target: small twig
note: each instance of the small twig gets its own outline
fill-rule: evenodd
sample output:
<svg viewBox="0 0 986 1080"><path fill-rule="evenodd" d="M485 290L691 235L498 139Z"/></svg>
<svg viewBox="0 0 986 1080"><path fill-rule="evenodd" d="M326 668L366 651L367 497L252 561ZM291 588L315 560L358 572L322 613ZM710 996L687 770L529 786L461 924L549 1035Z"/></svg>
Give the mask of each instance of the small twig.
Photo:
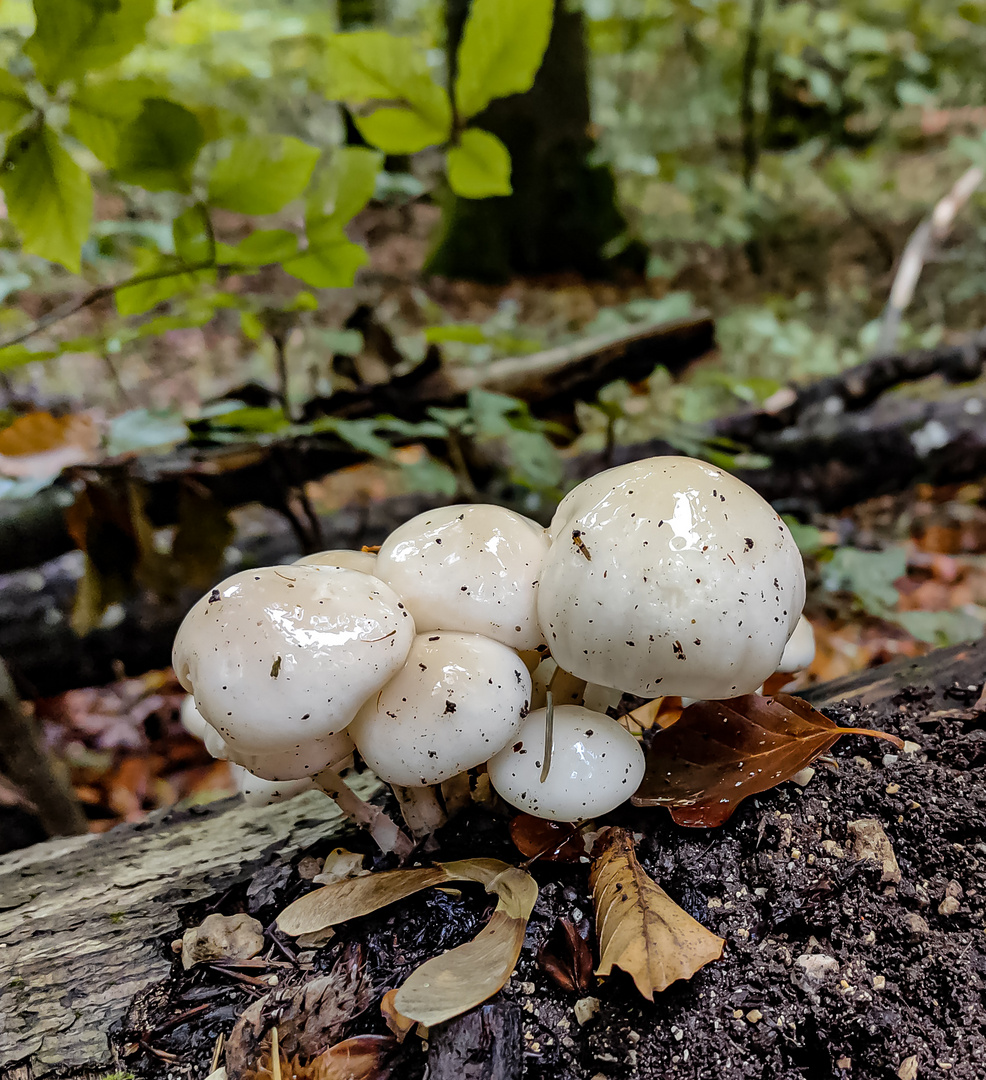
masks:
<svg viewBox="0 0 986 1080"><path fill-rule="evenodd" d="M546 697L545 738L542 770L539 779L542 784L546 781L550 769L553 750L553 731L554 709L553 693L549 690Z"/></svg>
<svg viewBox="0 0 986 1080"><path fill-rule="evenodd" d="M278 1030L275 1025L271 1031L271 1073L274 1080L282 1080L279 1043L278 1038Z"/></svg>
<svg viewBox="0 0 986 1080"><path fill-rule="evenodd" d="M216 1040L213 1051L209 1075L215 1073L218 1068L225 1045L225 1036L223 1032L220 1032Z"/></svg>
<svg viewBox="0 0 986 1080"><path fill-rule="evenodd" d="M759 149L755 124L756 119L753 98L753 91L759 52L762 26L767 0L752 0L746 43L742 65L740 99L740 119L742 130L742 173L744 186L747 190L751 190L758 163Z"/></svg>
<svg viewBox="0 0 986 1080"><path fill-rule="evenodd" d="M895 347L903 315L911 301L924 266L933 248L947 237L958 214L982 183L986 175L981 167L973 166L966 170L948 193L937 203L932 212L918 227L910 237L901 258L884 313L874 355L890 353Z"/></svg>

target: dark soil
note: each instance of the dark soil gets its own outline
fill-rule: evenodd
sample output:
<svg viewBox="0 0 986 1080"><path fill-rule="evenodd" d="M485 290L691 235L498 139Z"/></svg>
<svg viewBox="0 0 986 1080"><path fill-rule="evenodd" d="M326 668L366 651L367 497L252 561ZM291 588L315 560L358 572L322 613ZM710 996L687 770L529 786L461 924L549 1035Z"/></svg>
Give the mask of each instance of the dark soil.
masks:
<svg viewBox="0 0 986 1080"><path fill-rule="evenodd" d="M642 865L686 911L727 940L724 958L647 1002L622 972L581 993L564 992L538 964L538 951L561 917L592 931L587 866L537 863L531 868L541 888L517 971L497 1000L521 1009L525 1078L551 1080L704 1078L775 1080L814 1077L893 1080L907 1057L916 1056L919 1077L980 1080L986 1075L986 715L975 706L981 687L954 687L944 696L907 690L882 706L826 708L836 721L888 730L922 745L920 753L897 753L886 743L851 736L836 744L834 765L816 762L814 778L803 788L791 783L742 804L730 822L718 830L678 828L664 811L627 811L619 820L636 831ZM422 961L475 935L493 910L488 896L468 886L460 895L433 890L346 926L320 950L272 949L270 970L243 970L249 978L276 974L282 985L328 970L351 942L361 943L362 976L374 987L373 1004L343 1027L342 1035L386 1031L376 1005L385 989L396 986ZM154 1078L205 1077L217 1034L229 1033L239 1011L267 990L214 967L184 972L177 963L172 980L133 1013L130 1032L120 1036L131 1070ZM275 864L214 904L213 911L249 910L268 925L287 902L311 888L294 867ZM445 829L434 858L494 856L518 863L503 820L477 808ZM882 883L882 866L853 858L849 822L877 818L891 842L902 874L899 884ZM427 1055L419 1036L411 1034L399 1052L392 1076L410 1080L424 1075ZM582 1026L572 1008L580 997L597 997L600 1011ZM187 911L189 926L208 912ZM183 1020L181 1014L202 1004L208 1007ZM349 846L369 850L358 836Z"/></svg>

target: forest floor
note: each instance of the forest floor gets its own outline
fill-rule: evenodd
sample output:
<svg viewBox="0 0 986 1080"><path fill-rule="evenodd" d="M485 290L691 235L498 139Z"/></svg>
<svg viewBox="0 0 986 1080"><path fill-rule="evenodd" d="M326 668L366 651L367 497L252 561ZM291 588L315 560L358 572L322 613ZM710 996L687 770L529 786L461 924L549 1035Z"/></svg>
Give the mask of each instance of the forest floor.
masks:
<svg viewBox="0 0 986 1080"><path fill-rule="evenodd" d="M553 958L572 964L559 936L558 920L569 919L592 945L593 925L587 866L538 861L530 869L541 889L515 973L495 1002L520 1009L525 1076L533 1080L598 1080L696 1078L795 1080L804 1076L883 1080L934 1076L978 1080L986 1073L986 1032L981 1024L986 995L986 783L986 717L981 684L906 690L879 706L856 707L850 702L825 709L835 721L891 731L921 748L902 754L872 740L846 736L803 787L791 782L743 803L730 821L718 830L678 828L664 811L623 811L611 818L636 832L638 856L647 872L696 919L727 941L723 958L647 1002L621 972L602 981L587 973L580 989L566 991L551 974ZM337 1038L389 1034L378 1009L381 996L421 962L474 936L492 912L491 899L473 890L430 890L339 928L326 946L300 949L293 941L242 968L203 964L185 972L176 960L173 977L132 1011L144 1034L123 1030L115 1040L131 1070L155 1079L205 1077L219 1034L228 1036L236 1017L267 990L271 974L284 989L324 974L345 993L322 1020ZM317 848L303 859L274 864L205 908L185 911L185 924L195 926L206 913L248 911L268 926L287 903L310 890L311 857L329 854ZM518 862L504 820L477 806L442 830L430 857L443 860L482 856ZM389 1075L414 1080L425 1075L428 1046L413 1032L401 1046L390 1046ZM885 835L896 861L861 858L858 828ZM370 852L363 837L353 836L349 846Z"/></svg>

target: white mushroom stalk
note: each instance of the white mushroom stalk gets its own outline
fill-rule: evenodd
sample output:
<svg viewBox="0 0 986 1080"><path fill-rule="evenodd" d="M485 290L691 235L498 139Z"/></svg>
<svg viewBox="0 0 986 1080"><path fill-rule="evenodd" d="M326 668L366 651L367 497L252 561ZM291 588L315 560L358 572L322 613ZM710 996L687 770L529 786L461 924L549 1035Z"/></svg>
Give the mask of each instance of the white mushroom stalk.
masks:
<svg viewBox="0 0 986 1080"><path fill-rule="evenodd" d="M561 502L550 526L551 545L541 573L537 606L541 628L558 665L590 682L648 697L669 695L716 699L753 692L776 668L803 606L806 585L801 557L790 533L776 512L753 490L722 471L693 459L668 457L636 462L604 472L579 485Z"/></svg>
<svg viewBox="0 0 986 1080"><path fill-rule="evenodd" d="M777 668L779 672L792 674L809 667L814 660L816 648L814 633L811 623L802 615L799 620L785 647Z"/></svg>

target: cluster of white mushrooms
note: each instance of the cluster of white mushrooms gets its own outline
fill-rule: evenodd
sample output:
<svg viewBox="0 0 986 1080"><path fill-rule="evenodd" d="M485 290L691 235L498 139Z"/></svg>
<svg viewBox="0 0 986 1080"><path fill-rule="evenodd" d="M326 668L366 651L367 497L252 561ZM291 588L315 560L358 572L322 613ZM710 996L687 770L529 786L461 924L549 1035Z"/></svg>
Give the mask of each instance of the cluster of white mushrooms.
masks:
<svg viewBox="0 0 986 1080"><path fill-rule="evenodd" d="M715 699L755 692L770 674L810 663L813 645L809 623L799 620L806 592L802 560L790 533L775 511L756 492L721 470L688 458L658 457L611 469L580 484L562 500L548 529L510 510L492 505L456 505L423 513L394 530L377 552L327 551L284 566L238 572L203 597L187 615L174 646L174 667L191 698L185 721L214 754L243 768L241 788L253 802L283 797L316 783L351 811L339 772L351 763L354 749L380 778L393 785L411 830L420 836L441 821L435 787L485 763L493 789L511 805L539 817L578 822L610 811L631 796L644 774L644 757L638 740L607 712L624 694ZM566 679L567 697L548 697Z"/></svg>

